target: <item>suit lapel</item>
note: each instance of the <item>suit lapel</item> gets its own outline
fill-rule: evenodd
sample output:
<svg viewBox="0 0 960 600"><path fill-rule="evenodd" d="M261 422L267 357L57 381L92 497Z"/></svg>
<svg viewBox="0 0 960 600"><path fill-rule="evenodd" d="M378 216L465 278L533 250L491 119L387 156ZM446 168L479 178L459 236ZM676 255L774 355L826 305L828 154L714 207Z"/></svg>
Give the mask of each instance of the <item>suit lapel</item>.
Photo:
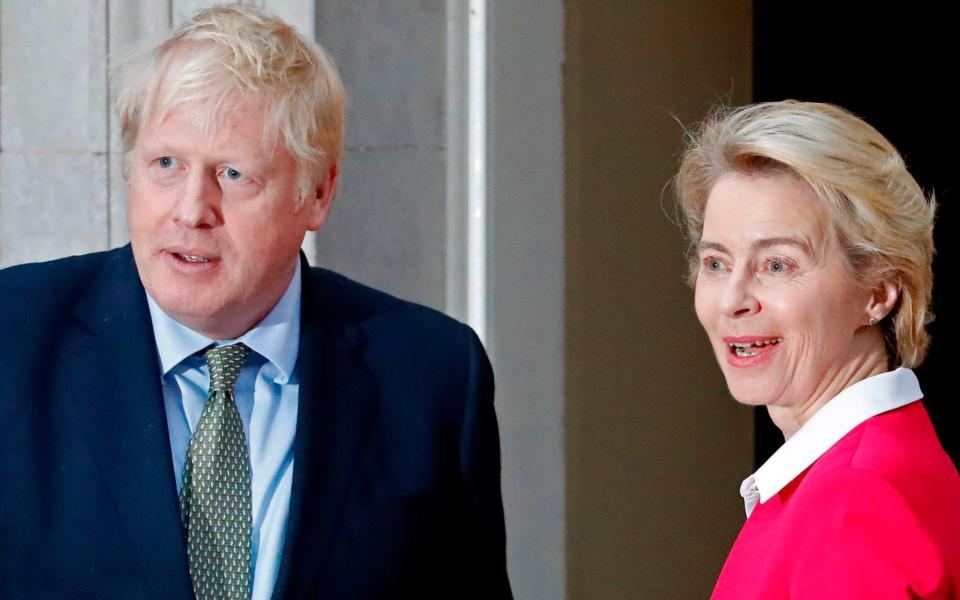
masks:
<svg viewBox="0 0 960 600"><path fill-rule="evenodd" d="M298 417L294 450L294 469L290 507L283 553L274 598L305 597L313 594L332 546L365 438L373 421L376 400L372 381L360 357L363 335L342 316L342 309L327 295L318 275L303 262L304 279L301 315L301 334L297 374L300 383Z"/></svg>
<svg viewBox="0 0 960 600"><path fill-rule="evenodd" d="M159 362L144 293L128 247L107 254L104 267L79 301L74 312L81 323L67 339L65 365L75 392L73 399L80 426L84 428L114 499L120 518L151 587L162 598L192 597L172 464L160 378Z"/></svg>

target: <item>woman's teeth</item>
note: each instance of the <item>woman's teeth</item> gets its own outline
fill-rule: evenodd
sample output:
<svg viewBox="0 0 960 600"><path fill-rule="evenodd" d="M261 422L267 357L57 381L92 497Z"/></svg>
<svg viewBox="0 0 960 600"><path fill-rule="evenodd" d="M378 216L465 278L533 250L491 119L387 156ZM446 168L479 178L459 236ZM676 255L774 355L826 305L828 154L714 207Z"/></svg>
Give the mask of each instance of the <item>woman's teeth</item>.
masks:
<svg viewBox="0 0 960 600"><path fill-rule="evenodd" d="M737 357L747 357L757 355L761 348L782 342L782 338L774 338L766 340L746 343L740 342L731 342L727 344L732 350Z"/></svg>

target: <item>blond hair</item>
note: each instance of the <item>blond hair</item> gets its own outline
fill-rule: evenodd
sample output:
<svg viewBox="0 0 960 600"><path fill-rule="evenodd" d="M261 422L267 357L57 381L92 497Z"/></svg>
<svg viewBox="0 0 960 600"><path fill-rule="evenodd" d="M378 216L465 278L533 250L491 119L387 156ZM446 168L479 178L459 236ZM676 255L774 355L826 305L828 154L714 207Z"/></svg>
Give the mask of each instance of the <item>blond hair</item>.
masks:
<svg viewBox="0 0 960 600"><path fill-rule="evenodd" d="M123 60L118 71L120 81L116 107L121 125L126 169L144 119L160 118L184 104L197 102L206 112L202 121L207 129L220 122L240 98L252 95L262 100L265 110L264 146L281 141L296 159L299 169L300 203L311 196L323 168L334 164L342 154L345 94L339 74L333 62L321 47L300 35L287 23L254 7L240 4L213 7L199 11L159 45L136 49Z"/></svg>
<svg viewBox="0 0 960 600"><path fill-rule="evenodd" d="M934 198L927 198L893 145L868 123L835 105L785 100L730 109L718 108L690 135L674 185L691 244L691 256L702 236L704 211L709 193L720 177L730 173L761 174L789 173L806 182L827 208L831 227L844 251L846 266L859 283L871 289L883 281L894 281L901 287L899 302L883 324L888 351L894 364L913 367L922 363L930 342L926 327L932 320L931 312ZM691 277L695 277L698 263L691 259Z"/></svg>

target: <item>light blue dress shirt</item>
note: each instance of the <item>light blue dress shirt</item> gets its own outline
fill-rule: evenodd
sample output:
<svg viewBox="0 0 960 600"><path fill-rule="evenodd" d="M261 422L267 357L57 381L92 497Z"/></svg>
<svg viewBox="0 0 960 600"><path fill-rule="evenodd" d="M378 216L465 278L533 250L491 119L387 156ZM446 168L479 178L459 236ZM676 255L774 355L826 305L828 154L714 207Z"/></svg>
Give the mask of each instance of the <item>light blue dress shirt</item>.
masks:
<svg viewBox="0 0 960 600"><path fill-rule="evenodd" d="M212 340L184 326L169 316L148 296L148 303L161 365L162 387L178 493L182 484L183 469L191 435L201 416L209 385L209 372L204 359L197 353L212 344L223 345L242 342L253 350L235 385L235 397L248 443L252 477L252 555L251 560L252 600L267 600L271 597L279 570L289 506L293 469L293 446L297 417L299 387L294 370L299 347L301 288L301 267L298 259L293 276L284 294L268 315L252 329L236 340Z"/></svg>

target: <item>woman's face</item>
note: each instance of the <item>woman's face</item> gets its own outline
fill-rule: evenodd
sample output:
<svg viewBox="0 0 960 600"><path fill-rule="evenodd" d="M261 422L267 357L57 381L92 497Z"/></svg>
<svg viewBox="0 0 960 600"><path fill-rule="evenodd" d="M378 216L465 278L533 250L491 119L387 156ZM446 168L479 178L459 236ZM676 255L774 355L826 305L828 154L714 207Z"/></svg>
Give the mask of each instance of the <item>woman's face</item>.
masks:
<svg viewBox="0 0 960 600"><path fill-rule="evenodd" d="M829 392L827 399L840 391L832 389L858 367L858 358L868 353L857 331L867 323L871 293L858 284L844 267L842 251L829 226L825 207L806 183L790 174L754 175L730 174L718 180L706 202L702 240L698 250L700 264L695 287L696 313L712 344L732 395L743 404L783 406L801 410Z"/></svg>

